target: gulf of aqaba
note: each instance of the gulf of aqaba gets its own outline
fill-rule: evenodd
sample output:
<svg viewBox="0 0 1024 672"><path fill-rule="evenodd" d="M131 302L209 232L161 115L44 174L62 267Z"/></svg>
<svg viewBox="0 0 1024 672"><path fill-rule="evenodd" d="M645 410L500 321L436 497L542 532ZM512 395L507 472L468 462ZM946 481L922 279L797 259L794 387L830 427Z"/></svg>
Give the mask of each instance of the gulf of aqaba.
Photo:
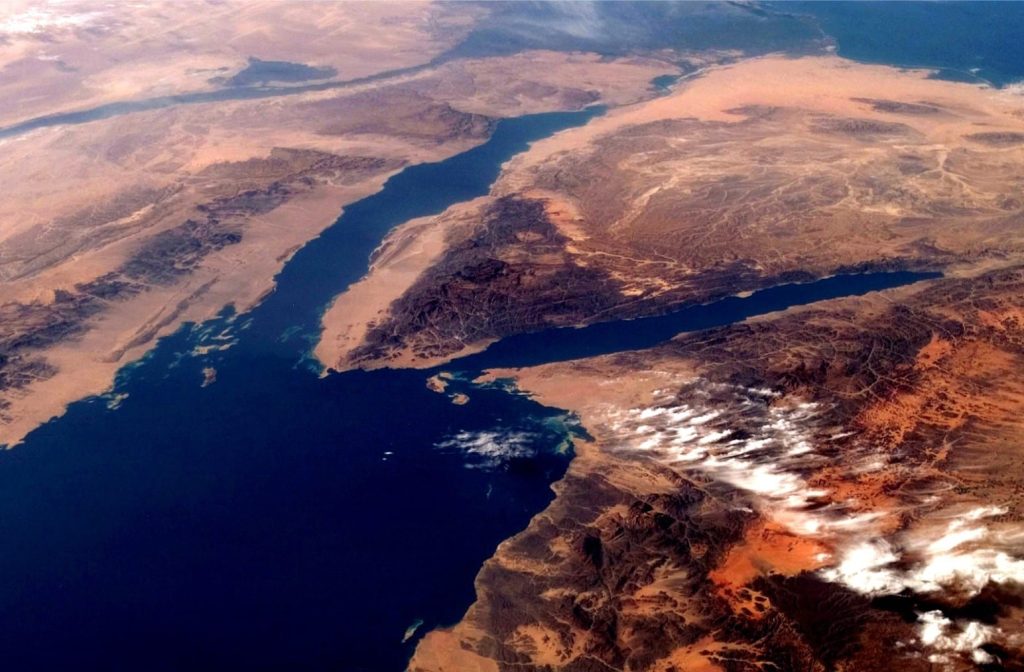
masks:
<svg viewBox="0 0 1024 672"><path fill-rule="evenodd" d="M960 3L282 3L261 1L133 6L16 0L0 14L0 170L8 189L0 211L0 457L0 656L6 670L306 670L381 671L1000 670L1024 665L1024 535L1020 436L1024 385L1024 109L1015 36L1024 25L1019 6Z"/></svg>

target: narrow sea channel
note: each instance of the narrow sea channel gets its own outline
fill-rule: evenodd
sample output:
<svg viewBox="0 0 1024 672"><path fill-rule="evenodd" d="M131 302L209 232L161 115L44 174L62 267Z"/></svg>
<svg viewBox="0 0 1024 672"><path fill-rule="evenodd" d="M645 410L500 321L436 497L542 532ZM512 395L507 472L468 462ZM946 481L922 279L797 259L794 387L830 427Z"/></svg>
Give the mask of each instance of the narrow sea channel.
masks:
<svg viewBox="0 0 1024 672"><path fill-rule="evenodd" d="M73 404L66 415L36 430L20 447L0 454L0 654L5 669L181 670L186 669L401 671L423 632L458 620L473 600L473 576L500 541L520 530L551 500L550 484L564 473L572 452L561 449L573 429L571 418L500 389L469 389L470 403L460 407L426 388L424 371L349 372L320 378L307 358L325 304L366 271L369 254L392 226L486 193L504 161L539 139L600 114L595 109L503 120L488 143L441 163L411 167L389 181L383 191L347 208L336 224L296 253L278 277L277 290L252 312L185 327L160 342L147 358L122 370L113 393ZM914 274L877 274L793 285L655 318L518 337L453 365L457 370L535 363L652 344L678 331L726 323L790 305L919 280Z"/></svg>

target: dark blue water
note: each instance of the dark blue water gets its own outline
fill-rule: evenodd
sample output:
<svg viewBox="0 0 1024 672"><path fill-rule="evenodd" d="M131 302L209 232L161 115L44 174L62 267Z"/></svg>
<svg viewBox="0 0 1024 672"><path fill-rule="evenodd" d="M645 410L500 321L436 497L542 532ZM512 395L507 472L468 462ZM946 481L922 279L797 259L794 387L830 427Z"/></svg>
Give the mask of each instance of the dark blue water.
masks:
<svg viewBox="0 0 1024 672"><path fill-rule="evenodd" d="M772 2L767 5L775 10L814 17L824 33L836 39L839 55L859 61L907 67L938 68L940 78L962 81L988 82L998 87L1024 78L1024 3L1014 2Z"/></svg>
<svg viewBox="0 0 1024 672"><path fill-rule="evenodd" d="M287 86L269 86L257 85L231 86L210 91L193 92L128 101L109 103L86 109L40 116L12 125L0 127L0 139L17 135L41 128L64 125L80 124L138 112L142 112L176 106L238 100L247 100L296 95L304 93L346 88L414 73L434 66L437 62L430 62L422 65L388 71L374 75L342 81L319 82L311 84L298 84Z"/></svg>
<svg viewBox="0 0 1024 672"><path fill-rule="evenodd" d="M562 51L593 51L606 55L621 55L670 47L684 50L737 48L751 55L769 52L806 49L809 41L817 37L817 28L784 12L772 14L752 8L724 3L605 2L583 9L595 13L582 33L572 3L553 2L494 2L489 5L490 17L482 17L462 42L425 64L342 82L333 81L289 86L229 86L223 89L111 103L87 109L38 117L0 129L0 139L44 127L84 123L120 115L179 105L283 96L340 88L415 73L456 58L506 55L528 49L548 49ZM274 81L282 81L281 72L311 79L329 74L296 63L286 70L281 62L263 62L265 66L254 71L246 70L232 78L238 84L259 84L266 81L266 64L276 64Z"/></svg>
<svg viewBox="0 0 1024 672"><path fill-rule="evenodd" d="M668 92L671 88L682 76L678 74L668 74L655 77L650 82L652 88L660 92Z"/></svg>
<svg viewBox="0 0 1024 672"><path fill-rule="evenodd" d="M730 297L711 303L684 308L665 315L600 323L580 328L566 327L508 337L492 345L483 352L456 360L452 365L462 370L473 371L489 368L523 367L652 347L681 333L728 325L747 318L817 301L843 296L853 296L900 286L927 279L941 277L940 273L897 271L840 275L808 283L781 285L758 291L746 298Z"/></svg>
<svg viewBox="0 0 1024 672"><path fill-rule="evenodd" d="M461 407L426 389L422 372L351 373L320 378L305 359L327 301L366 271L369 254L393 225L486 193L504 161L537 139L600 113L597 109L574 113L538 115L501 122L489 143L444 162L409 168L389 181L383 191L350 207L335 225L297 253L279 276L277 290L249 315L223 317L163 339L148 358L121 373L114 396L74 404L65 416L35 431L24 444L0 457L0 669L107 670L264 669L400 670L415 642L400 643L407 626L421 618L425 629L457 621L473 598L472 578L498 542L516 532L551 499L549 484L563 474L569 455L555 450L568 432L557 412L497 390L473 390L471 404ZM491 435L513 455L467 453ZM201 388L204 366L217 369L216 383ZM197 357L195 347L230 347Z"/></svg>
<svg viewBox="0 0 1024 672"><path fill-rule="evenodd" d="M1024 2L811 2L767 2L759 6L728 3L602 2L593 7L598 16L585 34L579 33L571 3L494 3L498 10L454 48L425 64L357 79L285 86L231 86L221 89L111 103L83 110L42 116L0 128L0 139L44 127L85 123L121 115L180 105L285 96L347 87L418 72L458 57L504 55L528 49L581 50L614 56L669 47L684 50L739 48L750 55L772 52L801 54L817 52L819 37L834 38L841 56L860 61L906 67L938 68L940 78L988 83L1001 86L1024 78ZM251 76L243 71L239 83L257 83L267 80L262 74ZM311 68L301 71L300 77L330 76Z"/></svg>
<svg viewBox="0 0 1024 672"><path fill-rule="evenodd" d="M365 272L369 253L393 225L485 193L503 161L539 138L600 113L588 111L503 120L487 144L441 163L409 168L389 181L382 192L351 206L332 228L298 252L279 275L277 290L249 315L224 315L161 340L149 357L121 372L114 394L74 404L65 416L33 432L24 445L0 455L0 664L4 670L401 670L417 638L401 643L407 626L422 618L421 632L457 621L474 598L472 578L500 541L517 531L551 499L549 484L563 474L569 457L562 447L572 424L556 411L503 391L453 383L472 397L463 407L426 389L424 371L353 372L321 378L306 359L323 308L330 298ZM683 329L702 328L794 304L908 282L912 275L846 276L842 278L785 287L657 318L512 338L457 365L461 368L534 363L652 344ZM205 367L216 368L216 382L201 387Z"/></svg>
<svg viewBox="0 0 1024 672"><path fill-rule="evenodd" d="M240 87L259 85L266 85L276 82L303 82L333 78L338 74L336 69L332 67L315 67L300 63L266 60L250 57L247 67L223 82L228 86Z"/></svg>
<svg viewBox="0 0 1024 672"><path fill-rule="evenodd" d="M338 223L295 255L278 278L278 290L251 314L223 316L164 338L149 357L121 372L115 394L74 404L65 416L35 431L23 445L0 456L0 670L401 670L421 633L459 619L473 598L472 578L500 541L519 530L551 499L549 484L563 474L570 456L558 449L573 428L560 413L503 391L452 383L472 399L462 407L425 388L425 372L383 371L319 377L307 357L324 305L365 271L369 253L393 225L485 193L504 161L531 141L599 113L590 112L543 115L501 122L488 144L442 163L410 168L390 181L382 193L350 206ZM943 76L1004 83L1024 77L1024 5L907 2L873 6L859 3L785 4L776 9L814 17L847 57L872 62L943 67ZM650 346L683 331L712 327L801 303L899 285L925 276L903 273L846 276L772 289L658 317L516 336L452 365L468 374L486 367L527 365ZM0 129L0 137L50 125L82 122L171 105L284 95L351 85L332 82L296 87L251 87L119 103ZM216 368L216 383L201 387L205 367ZM424 625L404 644L404 630L419 619ZM227 347L200 354L196 347Z"/></svg>

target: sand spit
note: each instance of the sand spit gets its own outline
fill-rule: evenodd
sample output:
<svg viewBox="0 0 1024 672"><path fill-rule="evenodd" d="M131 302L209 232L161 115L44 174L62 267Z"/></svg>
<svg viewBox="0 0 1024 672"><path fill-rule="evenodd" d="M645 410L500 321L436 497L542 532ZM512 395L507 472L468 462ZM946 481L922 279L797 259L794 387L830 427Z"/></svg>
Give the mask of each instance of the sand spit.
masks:
<svg viewBox="0 0 1024 672"><path fill-rule="evenodd" d="M853 270L956 269L958 273L1010 263L1024 251L1019 219L1024 209L1018 177L1024 162L1024 145L1013 140L1024 130L1021 97L983 86L930 79L928 71L859 64L833 56L792 58L770 56L705 67L702 73L675 86L668 95L614 108L587 123L538 142L506 164L490 195L479 202L476 230L461 228L440 253L431 246L432 261L398 301L391 291L369 311L372 318L326 325L320 354L331 367L435 366L516 332L650 314L786 282L824 277ZM412 227L429 245L438 239L434 227ZM468 278L458 269L494 269ZM454 209L437 219L459 218L464 212ZM385 264L372 269L372 274L390 275ZM497 317L481 306L502 306Z"/></svg>
<svg viewBox="0 0 1024 672"><path fill-rule="evenodd" d="M322 321L324 332L314 351L314 355L323 363L339 362L337 366L327 364L338 370L350 368L340 363L347 361L353 350L364 343L367 332L384 317L388 306L406 292L420 276L440 258L447 246L447 242L456 230L473 226L479 217L479 203L482 198L449 208L442 216L418 218L405 223L391 231L373 256L368 274L339 296L325 313Z"/></svg>
<svg viewBox="0 0 1024 672"><path fill-rule="evenodd" d="M400 77L359 86L274 99L224 101L141 112L80 125L48 128L6 139L0 170L7 186L0 212L0 281L2 288L0 344L5 352L6 387L0 391L0 445L13 445L39 423L60 414L69 402L107 390L118 368L143 356L156 339L175 330L182 322L207 320L229 303L244 312L271 290L273 276L298 248L336 220L346 205L378 191L390 175L410 164L439 161L486 142L496 117L577 108L597 100L632 101L650 95L648 80L676 67L650 58L595 62L593 56L537 52L496 59L457 60ZM441 239L409 237L383 256L402 263L402 283L414 276L421 257L432 258ZM570 80L582 67L590 71L586 92ZM364 287L377 294L359 305L388 300L380 288ZM503 67L513 69L517 77L496 81ZM383 118L378 112L383 105L392 112Z"/></svg>

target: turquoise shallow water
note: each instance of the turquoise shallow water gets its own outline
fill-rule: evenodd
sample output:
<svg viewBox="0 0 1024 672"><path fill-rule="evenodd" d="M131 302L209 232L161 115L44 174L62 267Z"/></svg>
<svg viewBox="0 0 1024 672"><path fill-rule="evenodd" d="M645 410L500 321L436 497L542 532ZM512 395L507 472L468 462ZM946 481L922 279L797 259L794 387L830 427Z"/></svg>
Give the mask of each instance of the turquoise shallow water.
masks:
<svg viewBox="0 0 1024 672"><path fill-rule="evenodd" d="M489 143L442 163L412 167L390 180L382 192L351 206L335 225L296 254L279 275L277 289L255 311L185 328L161 341L149 357L121 372L114 394L73 404L65 417L44 426L0 460L0 658L16 669L179 670L183 669L400 670L423 632L458 620L473 598L472 577L501 540L521 529L551 499L550 483L562 475L571 455L558 449L575 430L571 419L515 394L452 383L472 397L461 407L424 387L428 373L412 371L353 372L321 378L307 358L323 308L333 295L365 272L368 254L393 225L484 193L504 160L536 139L600 113L589 111L503 120ZM803 302L902 284L919 276L898 273L841 277L810 284L785 286L660 317L515 337L453 365L468 376L485 366L529 364L652 345L682 330L707 327ZM217 369L216 383L202 388L204 366ZM197 346L224 346L203 357L195 354ZM424 623L404 642L407 627L419 619Z"/></svg>
<svg viewBox="0 0 1024 672"><path fill-rule="evenodd" d="M556 451L570 429L557 412L499 390L472 390L472 404L461 407L426 389L423 372L351 373L320 378L307 358L323 308L335 294L366 271L369 254L393 225L485 193L505 160L534 140L600 113L588 111L504 120L487 144L438 164L411 167L390 180L382 192L349 207L339 222L297 253L279 275L277 290L252 312L186 328L163 340L145 360L121 371L114 395L75 403L64 417L37 430L19 448L0 454L0 655L4 669L85 670L278 669L401 670L417 637L402 642L408 624L422 618L424 630L457 620L473 598L472 578L500 541L518 530L552 497L548 485L564 472L569 455ZM217 368L216 383L202 388L204 366ZM193 354L198 346L227 346L204 357Z"/></svg>
<svg viewBox="0 0 1024 672"><path fill-rule="evenodd" d="M321 311L331 297L365 272L368 255L392 226L486 192L503 162L535 139L585 121L600 110L503 120L490 143L446 162L410 168L389 182L383 192L350 207L337 224L297 253L278 277L278 289L254 311L186 328L161 341L149 357L121 372L115 395L82 401L0 458L0 656L8 670L173 670L210 668L256 670L400 670L423 632L458 619L473 599L472 577L501 540L516 532L551 499L549 484L564 472L569 456L554 450L575 430L570 418L505 391L453 384L472 398L464 407L426 389L424 371L355 372L320 378L307 358ZM468 374L486 366L531 364L652 345L679 331L718 325L795 304L903 284L921 276L899 273L849 276L779 288L655 318L514 337L452 366ZM1003 59L982 43L986 17L966 19L952 3L941 34L972 36L962 50L926 52L913 36L927 17L916 6L890 11L886 26L871 28L880 20L850 6L797 8L834 30L844 56L902 64L938 65L1000 83L1014 80L1023 62L1009 46ZM216 383L202 388L204 366L217 369ZM204 356L192 354L199 345L231 346ZM404 643L406 629L420 619L424 624ZM94 112L103 117L132 110L116 108ZM41 122L71 124L99 116ZM883 28L898 40L878 43ZM278 95L255 90L237 95Z"/></svg>

